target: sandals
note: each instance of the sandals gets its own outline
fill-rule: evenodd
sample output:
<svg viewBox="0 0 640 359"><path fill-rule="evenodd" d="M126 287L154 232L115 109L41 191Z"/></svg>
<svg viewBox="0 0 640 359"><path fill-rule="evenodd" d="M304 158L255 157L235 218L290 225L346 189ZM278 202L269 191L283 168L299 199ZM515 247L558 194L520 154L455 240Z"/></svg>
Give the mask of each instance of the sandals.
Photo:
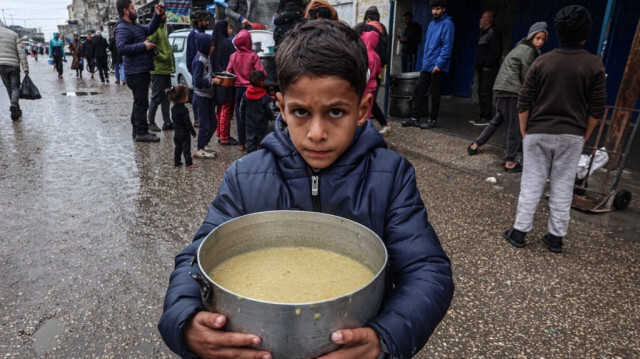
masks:
<svg viewBox="0 0 640 359"><path fill-rule="evenodd" d="M521 164L519 163L514 166L515 167L509 168L505 166L504 168L505 172L510 173L518 173L522 172L523 168Z"/></svg>
<svg viewBox="0 0 640 359"><path fill-rule="evenodd" d="M230 138L226 141L217 140L219 144L227 146L230 145L237 145L238 143L238 142L235 138L231 137L228 137Z"/></svg>
<svg viewBox="0 0 640 359"><path fill-rule="evenodd" d="M472 148L473 142L467 148L467 152L469 156L472 156L477 154L478 152L479 146L474 149Z"/></svg>

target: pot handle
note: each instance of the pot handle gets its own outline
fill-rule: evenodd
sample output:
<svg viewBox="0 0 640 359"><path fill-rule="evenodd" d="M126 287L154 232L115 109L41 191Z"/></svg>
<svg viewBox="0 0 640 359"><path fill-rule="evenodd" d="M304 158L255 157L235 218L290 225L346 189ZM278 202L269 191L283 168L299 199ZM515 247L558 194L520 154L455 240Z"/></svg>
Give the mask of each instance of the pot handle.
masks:
<svg viewBox="0 0 640 359"><path fill-rule="evenodd" d="M195 273L189 272L190 276L200 285L201 295L203 302L208 309L210 309L210 306L213 300L213 289L211 285L202 275L199 271ZM192 266L197 260L197 255L195 255L191 263Z"/></svg>

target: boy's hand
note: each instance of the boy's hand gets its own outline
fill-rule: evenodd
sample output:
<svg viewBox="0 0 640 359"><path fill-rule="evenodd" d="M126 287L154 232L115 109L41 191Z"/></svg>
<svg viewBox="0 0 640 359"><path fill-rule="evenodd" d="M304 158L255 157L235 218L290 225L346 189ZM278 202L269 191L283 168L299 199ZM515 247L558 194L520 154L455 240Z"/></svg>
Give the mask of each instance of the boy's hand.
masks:
<svg viewBox="0 0 640 359"><path fill-rule="evenodd" d="M377 333L372 328L358 328L356 329L348 329L336 331L331 336L332 341L336 344L342 345L342 348L333 352L317 358L316 359L344 359L348 358L361 359L368 358L375 359L381 354L381 347Z"/></svg>
<svg viewBox="0 0 640 359"><path fill-rule="evenodd" d="M202 358L229 358L252 359L271 359L270 353L248 348L260 344L260 339L258 336L246 334L227 332L220 330L226 324L226 317L219 314L201 311L192 318L187 324L184 330L183 336L186 343L190 350Z"/></svg>

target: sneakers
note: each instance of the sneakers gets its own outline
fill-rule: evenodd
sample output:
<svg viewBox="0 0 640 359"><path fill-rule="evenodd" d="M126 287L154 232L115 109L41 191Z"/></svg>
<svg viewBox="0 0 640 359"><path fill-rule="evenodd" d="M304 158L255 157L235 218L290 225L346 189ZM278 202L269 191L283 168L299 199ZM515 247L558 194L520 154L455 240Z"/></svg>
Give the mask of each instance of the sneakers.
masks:
<svg viewBox="0 0 640 359"><path fill-rule="evenodd" d="M216 158L216 153L209 153L202 149L198 149L193 155L192 157L194 158L201 159L211 159Z"/></svg>
<svg viewBox="0 0 640 359"><path fill-rule="evenodd" d="M479 117L478 119L468 121L470 122L470 123L476 126L486 126L489 124L489 120L485 119L486 118Z"/></svg>
<svg viewBox="0 0 640 359"><path fill-rule="evenodd" d="M421 123L420 123L419 127L422 129L431 129L437 127L437 121L432 120L428 120L428 121Z"/></svg>
<svg viewBox="0 0 640 359"><path fill-rule="evenodd" d="M504 232L503 237L510 242L510 244L517 248L521 248L525 247L525 240L524 240L526 233L524 232L519 231L514 228L511 228Z"/></svg>
<svg viewBox="0 0 640 359"><path fill-rule="evenodd" d="M148 128L149 131L158 132L162 131L161 130L155 123L149 123Z"/></svg>
<svg viewBox="0 0 640 359"><path fill-rule="evenodd" d="M207 152L216 154L215 153L215 148L211 146L208 144L206 146L205 144L204 150Z"/></svg>
<svg viewBox="0 0 640 359"><path fill-rule="evenodd" d="M174 127L172 123L165 123L164 125L163 123L162 131L167 131L174 130Z"/></svg>
<svg viewBox="0 0 640 359"><path fill-rule="evenodd" d="M551 252L556 253L562 253L562 237L558 237L553 235L549 233L547 233L542 237L542 241L547 245L547 247Z"/></svg>
<svg viewBox="0 0 640 359"><path fill-rule="evenodd" d="M471 156L476 155L478 152L479 147L476 145L477 146L474 150L472 147L472 146L474 143L472 142L467 148L468 155Z"/></svg>
<svg viewBox="0 0 640 359"><path fill-rule="evenodd" d="M158 137L148 133L144 135L136 135L135 139L137 143L138 142L158 142L161 140Z"/></svg>
<svg viewBox="0 0 640 359"><path fill-rule="evenodd" d="M379 131L380 135L384 136L390 133L391 133L392 130L390 124L387 124Z"/></svg>
<svg viewBox="0 0 640 359"><path fill-rule="evenodd" d="M420 127L420 123L418 120L418 119L412 117L408 120L402 122L402 127Z"/></svg>

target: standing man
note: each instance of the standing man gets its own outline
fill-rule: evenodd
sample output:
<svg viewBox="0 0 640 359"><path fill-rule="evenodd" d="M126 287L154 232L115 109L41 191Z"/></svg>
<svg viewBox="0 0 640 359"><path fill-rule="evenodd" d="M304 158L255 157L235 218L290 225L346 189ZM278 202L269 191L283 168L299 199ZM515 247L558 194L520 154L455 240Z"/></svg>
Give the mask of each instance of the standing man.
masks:
<svg viewBox="0 0 640 359"><path fill-rule="evenodd" d="M85 43L83 45L83 55L86 61L87 69L91 75L91 79L95 78L94 77L95 67L95 59L93 53L93 47L92 34L88 32Z"/></svg>
<svg viewBox="0 0 640 359"><path fill-rule="evenodd" d="M58 73L58 78L63 79L63 65L62 65L64 54L64 42L58 37L60 37L59 33L55 32L53 34L54 37L50 40L49 47L49 56L53 59L55 67Z"/></svg>
<svg viewBox="0 0 640 359"><path fill-rule="evenodd" d="M229 4L225 11L225 15L227 16L228 20L236 34L243 29L251 29L252 23L248 18L255 19L257 16L257 1L249 0L229 0Z"/></svg>
<svg viewBox="0 0 640 359"><path fill-rule="evenodd" d="M187 37L187 47L186 51L187 55L186 64L188 72L192 75L192 62L195 57L197 52L196 43L195 39L197 33L204 33L209 26L209 21L210 15L207 11L199 10L191 13L192 30ZM198 127L199 125L197 118L197 107L193 106L194 123L194 127Z"/></svg>
<svg viewBox="0 0 640 359"><path fill-rule="evenodd" d="M150 81L150 71L154 69L153 54L152 50L157 46L145 38L157 30L160 24L160 19L164 13L164 6L160 4L156 5L154 15L149 25L141 25L137 23L137 12L133 5L131 0L117 0L116 6L119 15L114 32L118 52L122 55L127 79L127 85L132 91L134 100L131 117L134 139L138 142L159 142L159 138L148 132L147 117L147 112L149 105L148 96Z"/></svg>
<svg viewBox="0 0 640 359"><path fill-rule="evenodd" d="M480 35L476 57L475 65L477 76L477 88L480 111L478 118L469 122L478 126L486 126L493 115L493 102L492 89L500 67L500 62L503 50L503 45L501 33L494 25L494 19L495 15L493 11L485 11L482 15L479 21Z"/></svg>
<svg viewBox="0 0 640 359"><path fill-rule="evenodd" d="M20 76L20 65L26 75L29 71L28 62L19 38L15 32L0 24L0 76L7 90L10 101L10 111L12 120L17 121L22 114L19 104Z"/></svg>
<svg viewBox="0 0 640 359"><path fill-rule="evenodd" d="M109 49L111 53L113 66L114 66L115 78L115 84L119 84L126 85L125 77L124 73L124 69L122 65L122 56L118 52L116 43L115 36L112 36L109 41Z"/></svg>
<svg viewBox="0 0 640 359"><path fill-rule="evenodd" d="M421 40L422 30L421 25L413 21L413 17L411 11L404 14L403 20L406 26L403 32L402 36L398 36L398 40L401 42L402 46L401 54L402 72L411 72L415 71L416 59L416 54Z"/></svg>
<svg viewBox="0 0 640 359"><path fill-rule="evenodd" d="M98 30L94 39L93 40L93 56L96 62L99 74L102 84L107 83L109 83L109 74L107 54L108 44L106 40L102 37L100 29Z"/></svg>
<svg viewBox="0 0 640 359"><path fill-rule="evenodd" d="M422 68L415 88L413 106L412 117L402 123L402 127L414 126L423 129L430 129L436 127L439 112L441 88L445 73L449 71L454 38L454 25L450 17L446 12L447 0L431 0L430 3L433 19L429 24L427 29L423 57ZM419 114L425 112L429 113L428 108L428 102L422 100L427 93L429 89L431 98L432 108L430 115L430 119L424 122L419 122Z"/></svg>
<svg viewBox="0 0 640 359"><path fill-rule="evenodd" d="M155 123L155 116L157 108L160 104L163 120L162 130L172 130L173 126L170 117L170 102L165 90L171 87L171 74L175 72L175 62L172 49L165 31L164 26L167 18L166 14L161 17L161 25L155 33L148 37L148 40L156 44L158 50L154 56L154 63L155 69L151 71L151 86L152 94L150 100L150 106L148 112L148 125L150 131L159 132L160 128Z"/></svg>

